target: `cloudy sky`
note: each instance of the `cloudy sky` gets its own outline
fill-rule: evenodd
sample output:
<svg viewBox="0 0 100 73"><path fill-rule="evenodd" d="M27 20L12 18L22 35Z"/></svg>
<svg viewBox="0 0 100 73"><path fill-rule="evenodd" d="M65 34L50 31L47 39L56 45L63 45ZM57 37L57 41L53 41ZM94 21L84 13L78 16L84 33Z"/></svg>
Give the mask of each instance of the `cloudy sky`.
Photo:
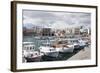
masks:
<svg viewBox="0 0 100 73"><path fill-rule="evenodd" d="M76 12L78 13L74 12L59 12L47 11L43 11L29 10L23 10L23 26L29 28L30 28L34 26L43 27L58 28L62 27L63 29L63 27L72 26L80 26L81 25L85 27L90 27L91 25L91 14L89 13L82 13Z"/></svg>

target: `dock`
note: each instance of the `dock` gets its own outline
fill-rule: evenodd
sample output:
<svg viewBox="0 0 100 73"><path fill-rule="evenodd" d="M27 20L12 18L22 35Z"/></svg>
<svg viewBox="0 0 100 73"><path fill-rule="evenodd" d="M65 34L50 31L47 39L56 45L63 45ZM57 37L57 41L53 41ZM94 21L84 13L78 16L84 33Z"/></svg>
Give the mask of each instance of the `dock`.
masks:
<svg viewBox="0 0 100 73"><path fill-rule="evenodd" d="M69 60L82 60L91 59L91 47L89 46L90 47L85 47L84 50L81 50L77 53L68 59Z"/></svg>

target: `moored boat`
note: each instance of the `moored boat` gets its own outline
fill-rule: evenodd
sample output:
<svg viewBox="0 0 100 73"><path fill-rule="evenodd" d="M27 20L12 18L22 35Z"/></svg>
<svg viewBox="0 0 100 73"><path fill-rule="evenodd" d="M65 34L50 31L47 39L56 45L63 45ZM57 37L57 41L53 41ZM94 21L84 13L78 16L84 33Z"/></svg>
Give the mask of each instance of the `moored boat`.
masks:
<svg viewBox="0 0 100 73"><path fill-rule="evenodd" d="M40 61L43 54L41 53L35 49L35 46L33 42L23 42L23 54L22 52L23 56L23 62L29 62Z"/></svg>
<svg viewBox="0 0 100 73"><path fill-rule="evenodd" d="M43 43L39 48L41 53L42 53L47 56L56 57L60 54L59 53L56 49L56 48L51 45L51 43L50 43L46 42L48 43Z"/></svg>

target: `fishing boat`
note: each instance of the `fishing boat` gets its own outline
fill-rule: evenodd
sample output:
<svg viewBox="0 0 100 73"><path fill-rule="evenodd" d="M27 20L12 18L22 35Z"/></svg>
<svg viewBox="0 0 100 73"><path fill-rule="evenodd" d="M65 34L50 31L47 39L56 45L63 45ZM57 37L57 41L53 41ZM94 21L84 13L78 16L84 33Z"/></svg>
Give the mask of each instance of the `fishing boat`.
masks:
<svg viewBox="0 0 100 73"><path fill-rule="evenodd" d="M89 45L87 40L83 40L82 39L78 40L79 42L80 48L84 49L85 47Z"/></svg>
<svg viewBox="0 0 100 73"><path fill-rule="evenodd" d="M41 60L41 58L43 54L36 50L35 47L35 46L33 42L23 42L23 54L22 52L23 56L23 62L32 62L36 61L36 62Z"/></svg>
<svg viewBox="0 0 100 73"><path fill-rule="evenodd" d="M66 40L68 41L72 44L73 44L75 50L78 49L84 49L84 48L87 44L88 43L84 40L76 38L71 39L73 38L69 39Z"/></svg>
<svg viewBox="0 0 100 73"><path fill-rule="evenodd" d="M46 42L48 43L42 43L42 44L39 48L41 53L42 53L47 56L54 57L58 57L59 53L55 47L54 48L50 42Z"/></svg>
<svg viewBox="0 0 100 73"><path fill-rule="evenodd" d="M74 50L74 45L70 43L68 43L68 41L64 39L60 39L62 40L58 40L54 45L59 52L68 52L72 53Z"/></svg>

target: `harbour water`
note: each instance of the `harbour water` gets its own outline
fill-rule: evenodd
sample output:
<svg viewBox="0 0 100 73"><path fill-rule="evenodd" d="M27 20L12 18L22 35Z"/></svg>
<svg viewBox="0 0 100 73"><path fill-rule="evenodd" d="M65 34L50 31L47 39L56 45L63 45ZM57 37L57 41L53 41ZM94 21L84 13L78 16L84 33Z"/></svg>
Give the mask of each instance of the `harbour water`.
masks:
<svg viewBox="0 0 100 73"><path fill-rule="evenodd" d="M63 53L59 52L59 53L58 57L54 57L43 55L45 56L42 56L40 60L36 61L32 60L33 59L28 59L27 62L37 62L50 61L56 61L67 60L74 56L76 54L80 52L83 48L78 49L80 50L74 50L73 53L67 53L69 52L65 53L67 52ZM50 38L45 37L45 39L42 38L41 40L40 37L30 36L24 36L23 38L23 42L34 42L35 48L35 50L39 50L39 47L43 44L41 43L45 43L49 41L50 42L51 42L49 38L53 39L52 40L56 39L53 37L48 37ZM82 55L80 53L80 57L76 60L80 60ZM85 55L87 56L88 53L90 55L90 52L89 50ZM89 56L90 57L86 58L85 58L81 60L88 59L91 57ZM86 47L89 49L90 49L90 47ZM84 52L84 51L83 50L83 52ZM82 52L81 51L81 53L82 53ZM74 59L75 61L75 58Z"/></svg>

